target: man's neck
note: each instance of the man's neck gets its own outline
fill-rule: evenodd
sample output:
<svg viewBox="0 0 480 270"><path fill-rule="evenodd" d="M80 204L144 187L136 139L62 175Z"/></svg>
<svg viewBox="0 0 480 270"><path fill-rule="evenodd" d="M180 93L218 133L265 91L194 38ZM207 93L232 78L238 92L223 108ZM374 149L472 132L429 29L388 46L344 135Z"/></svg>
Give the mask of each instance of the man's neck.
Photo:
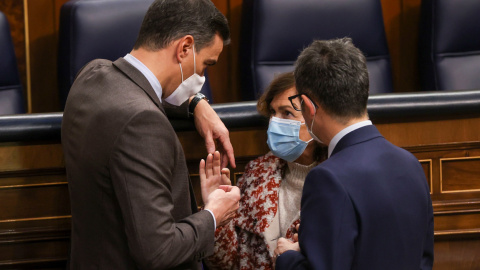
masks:
<svg viewBox="0 0 480 270"><path fill-rule="evenodd" d="M343 124L343 126L341 130L342 130L347 127L355 124L361 122L369 120L367 116L365 116L363 117L351 119L345 124Z"/></svg>
<svg viewBox="0 0 480 270"><path fill-rule="evenodd" d="M177 74L179 78L181 77L180 70L177 62L176 66L175 63L169 56L174 54L169 54L168 48L157 51L150 51L142 48L138 48L140 49L133 50L129 53L140 61L153 73L160 83L162 87L164 96L166 91L171 88L170 85L172 85L172 78Z"/></svg>
<svg viewBox="0 0 480 270"><path fill-rule="evenodd" d="M328 157L330 157L334 150L338 142L345 136L349 133L357 129L367 125L370 125L371 123L372 122L368 121L368 117L360 117L362 118L358 118L350 120L346 123L341 125L339 125L338 129L340 129L330 140L328 143Z"/></svg>
<svg viewBox="0 0 480 270"><path fill-rule="evenodd" d="M344 129L348 127L357 123L362 122L368 120L368 116L363 116L365 117L355 118L349 119L349 120L345 122L341 122L334 119L330 118L329 124L330 126L328 134L328 141L323 142L327 145L328 145L335 135L336 135Z"/></svg>

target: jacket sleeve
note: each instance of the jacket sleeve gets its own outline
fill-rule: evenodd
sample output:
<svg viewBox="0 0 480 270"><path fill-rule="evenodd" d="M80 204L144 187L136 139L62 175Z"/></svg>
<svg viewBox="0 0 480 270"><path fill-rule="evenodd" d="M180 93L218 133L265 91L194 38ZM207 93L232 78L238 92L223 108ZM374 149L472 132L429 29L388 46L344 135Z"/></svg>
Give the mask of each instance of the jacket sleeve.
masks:
<svg viewBox="0 0 480 270"><path fill-rule="evenodd" d="M429 219L426 237L425 238L423 255L422 257L420 269L423 270L430 270L433 268L434 256L434 224L433 211L432 204L430 196L428 196L429 204L428 202L429 207L428 212L428 219Z"/></svg>
<svg viewBox="0 0 480 270"><path fill-rule="evenodd" d="M291 252L283 254L277 259L277 269L336 269L340 270L345 269L351 269L354 255L354 241L358 233L357 223L353 206L347 193L341 184L337 181L333 175L323 168L316 168L310 172L305 181L302 198L301 209L301 221L299 231L299 243L302 254L295 252Z"/></svg>
<svg viewBox="0 0 480 270"><path fill-rule="evenodd" d="M112 182L123 219L129 248L132 255L141 269L163 269L198 260L213 252L214 229L214 222L211 214L206 211L201 211L176 222L171 213L174 207L171 191L172 171L175 167L174 163L179 152L173 130L164 114L155 108L150 110L144 110L131 117L116 140L109 163Z"/></svg>
<svg viewBox="0 0 480 270"><path fill-rule="evenodd" d="M224 226L217 228L215 235L215 239L214 254L207 258L207 263L210 269L220 269L225 270L232 269L235 264L236 266L238 259L237 260L238 252L238 238L237 234L235 230L234 222L233 220Z"/></svg>
<svg viewBox="0 0 480 270"><path fill-rule="evenodd" d="M179 106L175 106L170 104L164 100L162 102L163 108L164 108L167 115L168 119L189 119L188 109L189 107L189 100L186 101Z"/></svg>
<svg viewBox="0 0 480 270"><path fill-rule="evenodd" d="M285 252L276 259L276 265L275 269L278 270L304 270L311 269L307 259L302 253L297 251L290 250Z"/></svg>

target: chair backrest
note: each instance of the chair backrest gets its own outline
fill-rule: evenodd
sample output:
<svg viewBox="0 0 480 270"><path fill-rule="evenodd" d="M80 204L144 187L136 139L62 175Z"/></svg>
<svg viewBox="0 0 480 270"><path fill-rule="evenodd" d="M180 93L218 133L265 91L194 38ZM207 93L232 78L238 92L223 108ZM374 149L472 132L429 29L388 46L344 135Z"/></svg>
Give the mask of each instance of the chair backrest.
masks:
<svg viewBox="0 0 480 270"><path fill-rule="evenodd" d="M358 48L366 55L370 81L370 93L384 93L393 91L390 60L385 34L380 0L243 0L242 37L240 49L241 67L240 65L243 94L244 100L250 100L258 98L276 74L293 70L295 61L302 49L306 47L315 39L328 39L350 37Z"/></svg>
<svg viewBox="0 0 480 270"><path fill-rule="evenodd" d="M138 35L139 30L145 14L153 0L71 0L62 6L60 16L58 72L60 98L63 107L64 105L70 88L79 70L86 64L92 60L100 58L114 61L120 57L124 56L131 51ZM212 99L208 78L202 91L211 101Z"/></svg>
<svg viewBox="0 0 480 270"><path fill-rule="evenodd" d="M422 90L459 90L480 89L480 1L476 0L422 0L421 13L419 43L419 62Z"/></svg>
<svg viewBox="0 0 480 270"><path fill-rule="evenodd" d="M0 115L25 113L23 91L20 79L13 45L9 25L5 15L0 11Z"/></svg>

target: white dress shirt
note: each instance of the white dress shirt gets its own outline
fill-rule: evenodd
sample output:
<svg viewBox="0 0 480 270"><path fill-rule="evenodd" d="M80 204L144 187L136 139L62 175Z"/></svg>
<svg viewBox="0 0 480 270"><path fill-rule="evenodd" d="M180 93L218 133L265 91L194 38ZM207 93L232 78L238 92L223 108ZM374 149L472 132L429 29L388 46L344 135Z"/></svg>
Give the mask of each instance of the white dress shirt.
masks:
<svg viewBox="0 0 480 270"><path fill-rule="evenodd" d="M132 55L131 54L127 54L124 58L124 59L140 71L147 79L150 83L153 89L157 95L160 101L161 103L162 101L162 95L163 91L160 83L155 75L139 60Z"/></svg>

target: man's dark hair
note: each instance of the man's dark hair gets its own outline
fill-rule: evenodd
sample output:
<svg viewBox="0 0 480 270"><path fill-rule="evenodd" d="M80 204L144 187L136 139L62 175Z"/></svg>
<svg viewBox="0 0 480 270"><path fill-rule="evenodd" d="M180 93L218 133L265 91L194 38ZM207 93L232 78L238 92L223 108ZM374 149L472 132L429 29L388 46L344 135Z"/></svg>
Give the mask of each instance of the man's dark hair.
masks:
<svg viewBox="0 0 480 270"><path fill-rule="evenodd" d="M316 100L325 112L338 121L344 123L353 118L358 118L366 115L366 108L368 99L369 81L365 57L359 49L354 46L350 38L341 38L343 39L323 40L319 40L313 41L311 45L303 50L296 62L294 71L296 88L299 93L304 94Z"/></svg>
<svg viewBox="0 0 480 270"><path fill-rule="evenodd" d="M196 52L209 45L213 40L214 36L218 33L224 41L224 45L228 44L230 40L230 32L227 20L223 14L218 10L210 0L156 0L149 8L142 23L134 49L143 48L152 51L163 49L172 42L186 35L192 35L194 39Z"/></svg>

